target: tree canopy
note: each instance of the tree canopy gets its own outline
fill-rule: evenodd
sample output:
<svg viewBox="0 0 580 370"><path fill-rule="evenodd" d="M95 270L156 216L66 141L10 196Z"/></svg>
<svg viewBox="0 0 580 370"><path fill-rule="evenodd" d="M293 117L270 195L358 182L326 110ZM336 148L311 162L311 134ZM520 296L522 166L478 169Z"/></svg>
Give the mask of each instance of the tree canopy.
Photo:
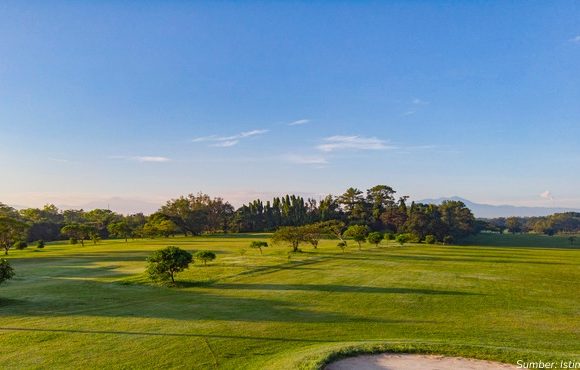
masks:
<svg viewBox="0 0 580 370"><path fill-rule="evenodd" d="M170 281L175 284L175 274L188 268L190 263L193 261L193 257L191 253L175 246L169 246L163 249L155 251L151 256L147 258L148 265L147 272L150 278L155 281L164 282Z"/></svg>

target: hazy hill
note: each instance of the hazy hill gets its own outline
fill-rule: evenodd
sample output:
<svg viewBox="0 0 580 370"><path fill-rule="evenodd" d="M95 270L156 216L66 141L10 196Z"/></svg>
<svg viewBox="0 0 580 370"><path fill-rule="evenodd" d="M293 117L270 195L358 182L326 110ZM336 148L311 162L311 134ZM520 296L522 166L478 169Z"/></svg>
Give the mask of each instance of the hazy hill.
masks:
<svg viewBox="0 0 580 370"><path fill-rule="evenodd" d="M516 216L525 217L540 216L544 216L556 213L569 212L580 212L580 210L578 209L550 207L531 207L507 205L493 205L477 203L471 201L460 197L455 196L453 197L446 197L434 199L425 199L419 202L424 203L439 204L446 200L452 200L461 201L466 204L467 207L471 209L475 216L481 218L490 218Z"/></svg>

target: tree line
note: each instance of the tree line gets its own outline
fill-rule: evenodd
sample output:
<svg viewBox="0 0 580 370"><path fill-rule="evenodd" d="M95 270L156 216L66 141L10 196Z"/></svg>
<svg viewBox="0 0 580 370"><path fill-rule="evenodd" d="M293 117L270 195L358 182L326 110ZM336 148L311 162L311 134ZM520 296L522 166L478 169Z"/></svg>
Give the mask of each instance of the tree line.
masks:
<svg viewBox="0 0 580 370"><path fill-rule="evenodd" d="M156 212L147 216L143 214L122 215L107 209L82 210L59 210L55 205L47 205L42 208L15 209L0 203L0 245L7 251L18 243L41 241L43 246L45 241L69 239L73 243L97 242L102 239L115 238L123 239L149 237L166 237L178 234L197 235L206 233L273 232L282 227L301 226L334 221L344 224L345 228L352 225L362 225L368 228L369 232L376 231L398 234L406 233L419 242L428 236L438 241L457 240L478 231L478 225L472 213L461 201L447 201L439 205L409 202L407 196L395 197L396 191L388 185L376 185L365 192L351 187L338 196L328 195L319 200L293 195L287 195L266 201L257 199L236 209L228 202L221 198L214 198L202 193L188 195L169 200Z"/></svg>
<svg viewBox="0 0 580 370"><path fill-rule="evenodd" d="M496 218L485 220L485 225L484 229L491 231L500 232L506 231L512 233L532 233L549 235L562 234L572 234L580 232L580 213L576 212L568 212L564 213L557 213L552 215L540 217L518 217Z"/></svg>

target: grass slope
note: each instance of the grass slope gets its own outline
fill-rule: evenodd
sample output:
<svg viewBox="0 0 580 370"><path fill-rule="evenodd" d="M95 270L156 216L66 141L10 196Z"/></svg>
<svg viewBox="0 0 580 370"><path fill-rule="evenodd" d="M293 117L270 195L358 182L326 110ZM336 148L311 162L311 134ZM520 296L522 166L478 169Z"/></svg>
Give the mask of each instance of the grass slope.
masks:
<svg viewBox="0 0 580 370"><path fill-rule="evenodd" d="M263 256L248 247L250 241L266 237L258 235L102 242L98 245L74 246L56 243L41 250L12 251L9 257L17 272L17 278L0 288L0 363L3 368L149 368L153 367L243 369L315 368L341 354L390 350L443 353L514 362L518 359L580 359L580 250L547 248L545 240L527 240L530 248L413 245L404 247L386 246L359 251L352 245L346 254L336 248L336 241L323 241L317 250L305 247L305 253L294 255L289 261L284 247L266 248ZM218 260L205 267L198 263L179 276L180 288L150 286L143 275L146 255L166 245L177 245L188 250L208 249L218 253Z"/></svg>

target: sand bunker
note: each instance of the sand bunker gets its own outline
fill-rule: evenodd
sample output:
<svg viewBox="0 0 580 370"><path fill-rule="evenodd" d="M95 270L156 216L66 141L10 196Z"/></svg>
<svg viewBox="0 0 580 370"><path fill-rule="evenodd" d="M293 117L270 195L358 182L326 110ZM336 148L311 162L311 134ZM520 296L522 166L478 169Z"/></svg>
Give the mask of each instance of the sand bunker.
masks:
<svg viewBox="0 0 580 370"><path fill-rule="evenodd" d="M458 370L493 370L516 369L516 366L496 362L470 359L429 355L401 354L380 354L378 355L363 355L345 359L332 363L325 368L327 370L423 370L445 370L449 369Z"/></svg>

